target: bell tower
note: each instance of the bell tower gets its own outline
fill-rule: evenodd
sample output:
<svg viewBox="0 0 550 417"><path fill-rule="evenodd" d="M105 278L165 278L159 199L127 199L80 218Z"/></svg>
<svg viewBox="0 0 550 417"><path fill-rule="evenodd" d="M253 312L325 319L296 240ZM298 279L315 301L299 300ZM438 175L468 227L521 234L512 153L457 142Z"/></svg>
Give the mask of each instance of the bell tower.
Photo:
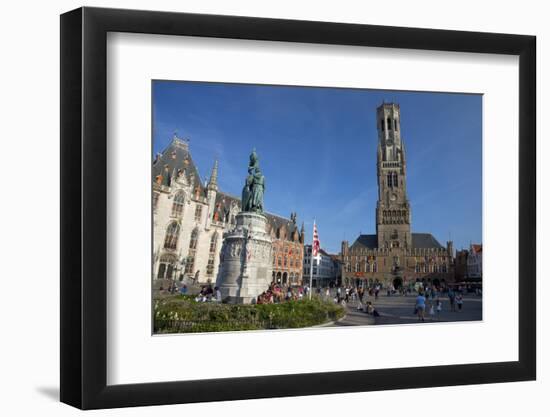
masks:
<svg viewBox="0 0 550 417"><path fill-rule="evenodd" d="M398 104L392 103L384 103L377 108L378 151L377 156L378 198L376 212L376 220L378 248L403 248L408 249L412 248L411 226L411 211L406 190L406 164L404 144L401 137L400 114L400 108Z"/></svg>

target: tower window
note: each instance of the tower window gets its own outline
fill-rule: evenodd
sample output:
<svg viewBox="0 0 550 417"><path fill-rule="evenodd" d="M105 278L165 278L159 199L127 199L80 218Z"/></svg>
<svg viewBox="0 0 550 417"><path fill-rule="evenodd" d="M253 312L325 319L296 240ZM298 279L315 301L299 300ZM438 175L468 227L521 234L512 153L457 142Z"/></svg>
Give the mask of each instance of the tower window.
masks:
<svg viewBox="0 0 550 417"><path fill-rule="evenodd" d="M398 183L397 174L396 172L393 172L392 176L393 178L393 185L394 187L398 187Z"/></svg>
<svg viewBox="0 0 550 417"><path fill-rule="evenodd" d="M398 126L397 119L395 119L394 122L394 130L397 131L398 131Z"/></svg>
<svg viewBox="0 0 550 417"><path fill-rule="evenodd" d="M385 130L385 126L384 119L382 119L380 121L380 125L383 132Z"/></svg>
<svg viewBox="0 0 550 417"><path fill-rule="evenodd" d="M387 121L388 130L392 130L392 123L391 118L388 118Z"/></svg>

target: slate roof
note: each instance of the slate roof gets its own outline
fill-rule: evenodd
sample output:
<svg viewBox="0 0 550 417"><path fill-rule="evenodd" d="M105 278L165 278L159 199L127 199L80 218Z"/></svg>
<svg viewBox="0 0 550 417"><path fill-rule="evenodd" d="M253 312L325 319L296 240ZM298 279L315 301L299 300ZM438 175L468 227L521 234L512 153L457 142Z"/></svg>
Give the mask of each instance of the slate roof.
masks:
<svg viewBox="0 0 550 417"><path fill-rule="evenodd" d="M413 248L427 248L432 249L430 248L440 249L444 247L436 240L432 234L428 233L412 233L412 244Z"/></svg>
<svg viewBox="0 0 550 417"><path fill-rule="evenodd" d="M432 234L428 233L412 233L412 244L413 248L440 249L444 247L434 238ZM378 247L378 242L376 234L363 234L358 237L351 247L354 249L358 248L375 249Z"/></svg>
<svg viewBox="0 0 550 417"><path fill-rule="evenodd" d="M351 248L356 249L364 248L369 249L376 249L378 245L378 241L377 236L376 234L362 234L364 235L360 235L352 245Z"/></svg>
<svg viewBox="0 0 550 417"><path fill-rule="evenodd" d="M153 162L152 169L153 182L159 174L165 176L165 167L168 166L168 172L170 176L177 172L180 169L185 172L188 183L192 175L194 177L192 186L195 188L197 184L204 188L198 171L192 159L188 149L188 143L181 139L174 137L172 141L162 153L159 153ZM167 178L163 178L163 185L170 185L167 182Z"/></svg>

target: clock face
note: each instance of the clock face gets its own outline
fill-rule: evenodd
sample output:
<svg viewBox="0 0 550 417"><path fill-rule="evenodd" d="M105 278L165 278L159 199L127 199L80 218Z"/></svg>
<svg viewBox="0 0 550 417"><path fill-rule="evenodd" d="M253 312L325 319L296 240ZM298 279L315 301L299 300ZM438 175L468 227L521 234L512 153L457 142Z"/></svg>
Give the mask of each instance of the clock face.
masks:
<svg viewBox="0 0 550 417"><path fill-rule="evenodd" d="M390 200L393 201L395 201L397 199L397 195L393 193L390 195Z"/></svg>

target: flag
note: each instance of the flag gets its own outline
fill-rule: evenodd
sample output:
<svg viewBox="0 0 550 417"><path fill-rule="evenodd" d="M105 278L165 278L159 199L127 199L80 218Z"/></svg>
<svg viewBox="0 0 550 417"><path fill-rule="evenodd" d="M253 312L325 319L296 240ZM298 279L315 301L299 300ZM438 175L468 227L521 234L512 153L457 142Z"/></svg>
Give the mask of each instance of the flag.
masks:
<svg viewBox="0 0 550 417"><path fill-rule="evenodd" d="M313 233L312 252L312 257L317 257L319 253L320 247L320 241L318 235L317 227L315 221L314 224Z"/></svg>

